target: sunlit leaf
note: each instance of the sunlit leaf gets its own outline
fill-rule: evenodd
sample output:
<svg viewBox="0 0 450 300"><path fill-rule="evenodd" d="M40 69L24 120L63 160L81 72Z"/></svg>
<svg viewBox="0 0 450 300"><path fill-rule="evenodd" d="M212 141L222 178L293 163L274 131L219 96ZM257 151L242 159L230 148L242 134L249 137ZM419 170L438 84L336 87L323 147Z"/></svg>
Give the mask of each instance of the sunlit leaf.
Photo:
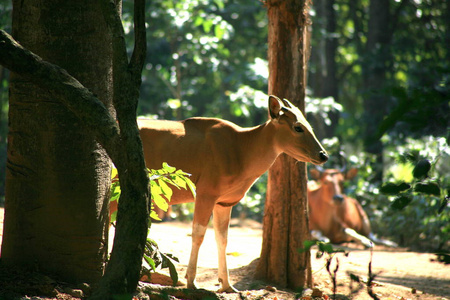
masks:
<svg viewBox="0 0 450 300"><path fill-rule="evenodd" d="M170 201L171 198L173 194L173 192L172 190L163 179L158 179L157 181L161 189L164 196Z"/></svg>
<svg viewBox="0 0 450 300"><path fill-rule="evenodd" d="M156 206L165 212L167 212L169 205L167 202L167 200L160 194L153 194L152 192L152 198Z"/></svg>
<svg viewBox="0 0 450 300"><path fill-rule="evenodd" d="M169 173L172 173L176 171L176 168L169 165L165 162L162 165L163 169Z"/></svg>
<svg viewBox="0 0 450 300"><path fill-rule="evenodd" d="M111 214L110 221L110 223L112 223L116 221L117 217L117 209L115 212Z"/></svg>
<svg viewBox="0 0 450 300"><path fill-rule="evenodd" d="M152 258L146 255L144 255L145 262L147 262L147 263L151 268L154 271L156 271L156 267L155 262Z"/></svg>
<svg viewBox="0 0 450 300"><path fill-rule="evenodd" d="M173 177L172 178L172 179L174 183L175 184L179 187L185 189L187 188L187 184L185 180L179 176L175 176Z"/></svg>
<svg viewBox="0 0 450 300"><path fill-rule="evenodd" d="M214 0L214 2L218 7L220 9L224 9L225 6L224 1L220 0Z"/></svg>
<svg viewBox="0 0 450 300"><path fill-rule="evenodd" d="M158 215L153 209L150 213L150 218L151 218L157 221L161 221L161 220Z"/></svg>
<svg viewBox="0 0 450 300"><path fill-rule="evenodd" d="M204 20L202 24L203 26L203 30L204 28L205 33L209 33L211 30L213 24L213 20L209 19L210 20Z"/></svg>
<svg viewBox="0 0 450 300"><path fill-rule="evenodd" d="M114 177L118 176L118 172L116 168L112 168L111 174L111 178L116 178Z"/></svg>
<svg viewBox="0 0 450 300"><path fill-rule="evenodd" d="M220 40L222 39L225 33L224 27L223 29L220 25L221 24L219 24L214 27L214 33L216 37Z"/></svg>
<svg viewBox="0 0 450 300"><path fill-rule="evenodd" d="M190 178L185 177L184 179L188 186L190 190L194 197L195 199L196 195L196 187L195 185Z"/></svg>

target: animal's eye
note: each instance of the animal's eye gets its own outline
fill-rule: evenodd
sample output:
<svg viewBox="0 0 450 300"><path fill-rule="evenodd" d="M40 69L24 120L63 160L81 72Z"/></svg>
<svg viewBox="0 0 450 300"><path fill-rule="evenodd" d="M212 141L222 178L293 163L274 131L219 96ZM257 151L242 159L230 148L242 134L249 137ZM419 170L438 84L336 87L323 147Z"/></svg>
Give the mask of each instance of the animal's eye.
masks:
<svg viewBox="0 0 450 300"><path fill-rule="evenodd" d="M294 130L297 132L302 133L300 132L304 132L303 128L301 126L297 125L298 126L294 126Z"/></svg>

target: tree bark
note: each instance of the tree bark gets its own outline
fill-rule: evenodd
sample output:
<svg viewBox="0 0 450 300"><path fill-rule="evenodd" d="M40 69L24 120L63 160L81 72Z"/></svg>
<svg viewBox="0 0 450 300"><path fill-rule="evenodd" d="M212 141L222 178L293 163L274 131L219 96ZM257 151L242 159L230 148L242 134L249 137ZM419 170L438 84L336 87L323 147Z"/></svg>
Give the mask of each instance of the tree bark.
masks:
<svg viewBox="0 0 450 300"><path fill-rule="evenodd" d="M314 31L318 31L314 35L318 37L318 46L313 54L316 67L315 75L312 79L313 83L313 90L314 96L320 98L333 97L335 101L339 102L338 96L338 83L336 57L338 43L336 35L336 16L334 8L335 0L318 0L313 3L316 11L316 15L312 29ZM315 134L319 140L335 136L335 131L339 118L339 111L330 111L329 116L331 123L330 125L325 124L323 118L319 116L315 117L310 123L315 130Z"/></svg>
<svg viewBox="0 0 450 300"><path fill-rule="evenodd" d="M102 147L96 142L92 133L85 130L80 121L60 100L59 96L12 71L10 83L10 100L6 187L5 222L2 255L2 262L9 265L38 269L66 281L95 283L102 277L107 253L110 161ZM13 1L13 35L24 46L51 62L60 65L75 76L101 99L110 108L112 100L112 57L111 40L105 23L94 16L101 13L99 3L90 1L67 2L61 1Z"/></svg>
<svg viewBox="0 0 450 300"><path fill-rule="evenodd" d="M303 241L309 238L307 209L306 182L306 166L283 154L276 161L269 172L268 190L263 223L263 242L261 256L257 269L257 277L273 282L279 285L294 288L308 286L312 284L309 252L299 253L298 249L303 248ZM304 111L304 103L306 83L306 52L307 38L306 27L308 20L309 1L288 0L290 1L267 1L269 24L269 89L269 94L287 98Z"/></svg>
<svg viewBox="0 0 450 300"><path fill-rule="evenodd" d="M67 106L73 114L77 116L77 121L88 129L105 149L118 169L122 190L117 219L116 236L111 259L99 286L92 297L94 299L112 299L114 295L131 294L136 290L147 233L149 200L150 194L147 175L136 120L136 111L140 82L140 76L144 62L146 50L144 14L144 0L135 0L135 48L129 64L124 41L124 35L115 1L102 1L102 10L111 32L107 33L113 37L114 85L114 104L118 114L118 124L97 97L63 69L47 62L19 45L8 35L0 29L0 64L45 90ZM106 183L110 186L109 171ZM106 220L108 215L106 210Z"/></svg>
<svg viewBox="0 0 450 300"><path fill-rule="evenodd" d="M389 110L389 102L386 94L382 90L386 85L386 76L389 66L391 57L390 50L390 32L392 29L390 26L390 9L389 0L380 0L375 1L371 0L369 8L369 15L365 62L363 68L364 83L367 94L363 104L364 108L365 140L365 150L370 153L376 155L378 166L382 166L383 160L382 152L383 148L382 142L376 138L379 125ZM376 179L381 180L382 174L382 170L375 170Z"/></svg>

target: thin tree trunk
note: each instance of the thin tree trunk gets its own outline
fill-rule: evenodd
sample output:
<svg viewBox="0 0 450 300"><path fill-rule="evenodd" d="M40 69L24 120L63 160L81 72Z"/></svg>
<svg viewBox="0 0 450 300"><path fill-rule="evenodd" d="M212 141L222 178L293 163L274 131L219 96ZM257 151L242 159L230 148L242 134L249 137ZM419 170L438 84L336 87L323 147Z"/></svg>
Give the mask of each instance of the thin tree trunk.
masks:
<svg viewBox="0 0 450 300"><path fill-rule="evenodd" d="M386 76L391 57L390 56L390 9L389 0L371 0L369 8L369 21L367 38L365 63L363 66L363 73L365 86L367 93L364 102L365 145L366 151L376 155L378 167L383 165L383 146L381 141L376 139L378 128L382 120L389 110L389 103L387 95L382 90L386 85ZM381 180L382 170L375 170L376 179Z"/></svg>
<svg viewBox="0 0 450 300"><path fill-rule="evenodd" d="M110 161L105 151L95 140L93 134L87 131L78 118L61 103L59 96L12 71L10 85L10 100L4 236L2 251L2 263L16 266L20 265L47 273L66 281L95 283L102 277L107 251ZM99 3L90 1L65 2L57 1L13 1L13 35L24 46L37 53L45 59L61 66L70 72L97 95L107 106L111 105L112 56L111 41L105 22L95 16L101 14Z"/></svg>
<svg viewBox="0 0 450 300"><path fill-rule="evenodd" d="M308 226L306 188L306 164L298 163L293 159L283 154L277 160L269 171L269 177L267 199L265 208L263 242L261 256L257 269L258 277L274 282L279 285L293 288L297 288L311 285L310 253L299 253L298 249L303 248L303 241L309 237ZM306 55L307 35L306 28L308 16L309 1L289 0L291 1L267 1L269 24L269 94L273 94L290 100L301 109L304 110L304 102L306 82Z"/></svg>

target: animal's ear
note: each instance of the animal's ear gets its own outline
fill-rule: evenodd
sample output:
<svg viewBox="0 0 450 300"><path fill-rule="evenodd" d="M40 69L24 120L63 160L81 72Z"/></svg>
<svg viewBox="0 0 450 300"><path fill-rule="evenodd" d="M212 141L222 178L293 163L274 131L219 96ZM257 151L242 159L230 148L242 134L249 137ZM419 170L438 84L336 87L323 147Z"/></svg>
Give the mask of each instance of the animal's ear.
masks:
<svg viewBox="0 0 450 300"><path fill-rule="evenodd" d="M358 169L354 168L352 168L348 170L345 175L345 179L349 180L354 178L357 174L358 173Z"/></svg>
<svg viewBox="0 0 450 300"><path fill-rule="evenodd" d="M275 119L279 117L279 114L283 105L280 99L277 97L273 95L270 95L269 98L269 116L273 119Z"/></svg>
<svg viewBox="0 0 450 300"><path fill-rule="evenodd" d="M286 107L291 108L295 107L290 101L284 98L282 101L283 101L283 102Z"/></svg>
<svg viewBox="0 0 450 300"><path fill-rule="evenodd" d="M315 168L311 168L309 171L312 178L312 179L317 180L319 180L321 176L321 172Z"/></svg>

